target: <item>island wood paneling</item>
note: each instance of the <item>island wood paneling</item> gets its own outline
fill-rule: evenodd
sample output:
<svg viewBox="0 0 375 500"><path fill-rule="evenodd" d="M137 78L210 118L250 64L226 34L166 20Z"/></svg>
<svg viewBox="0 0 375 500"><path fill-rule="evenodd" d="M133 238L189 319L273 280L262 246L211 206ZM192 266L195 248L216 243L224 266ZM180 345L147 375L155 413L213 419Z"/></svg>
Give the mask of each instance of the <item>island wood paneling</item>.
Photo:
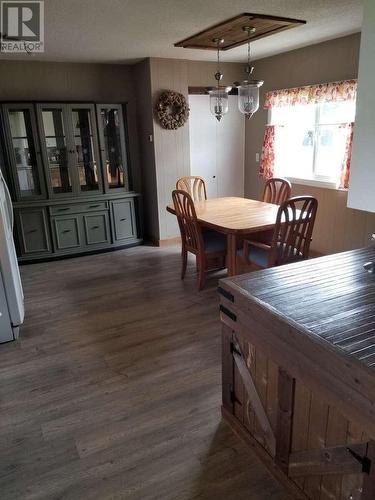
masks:
<svg viewBox="0 0 375 500"><path fill-rule="evenodd" d="M220 284L223 333L223 414L238 434L254 448L280 481L288 485L296 498L321 499L373 499L375 421L374 414L375 392L375 323L374 276L363 269L363 263L375 258L375 248L366 248L222 280ZM269 437L270 431L265 423L269 422L276 441L275 451ZM239 354L247 370L245 375L237 360ZM250 376L258 394L256 399L249 378ZM231 387L231 398L224 394ZM259 411L258 399L262 402L263 409Z"/></svg>

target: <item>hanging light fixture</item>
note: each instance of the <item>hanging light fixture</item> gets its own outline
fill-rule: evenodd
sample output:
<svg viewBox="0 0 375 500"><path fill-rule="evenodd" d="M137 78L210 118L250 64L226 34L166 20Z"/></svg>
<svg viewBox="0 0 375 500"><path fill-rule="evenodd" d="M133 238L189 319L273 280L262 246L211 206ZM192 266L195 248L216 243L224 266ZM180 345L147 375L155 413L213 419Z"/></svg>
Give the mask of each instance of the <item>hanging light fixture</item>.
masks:
<svg viewBox="0 0 375 500"><path fill-rule="evenodd" d="M248 35L248 61L245 70L247 75L247 79L243 81L241 85L236 85L238 92L238 105L240 112L244 114L248 120L250 119L254 113L259 109L259 89L265 81L250 79L254 69L251 65L250 39L251 35L256 31L256 28L249 26L245 26L242 28Z"/></svg>
<svg viewBox="0 0 375 500"><path fill-rule="evenodd" d="M232 87L223 87L219 85L224 75L220 72L220 46L224 41L224 39L216 38L212 40L217 46L217 71L214 76L217 83L216 88L209 91L210 99L210 107L211 113L215 116L218 121L220 121L223 115L227 113L229 108L228 101L228 93Z"/></svg>

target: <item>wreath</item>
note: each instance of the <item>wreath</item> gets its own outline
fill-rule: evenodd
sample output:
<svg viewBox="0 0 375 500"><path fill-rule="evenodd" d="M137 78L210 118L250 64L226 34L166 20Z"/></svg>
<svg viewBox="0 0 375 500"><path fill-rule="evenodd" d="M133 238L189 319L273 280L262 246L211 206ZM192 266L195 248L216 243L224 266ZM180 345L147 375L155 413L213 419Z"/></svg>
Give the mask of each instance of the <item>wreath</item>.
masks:
<svg viewBox="0 0 375 500"><path fill-rule="evenodd" d="M183 94L169 90L162 93L159 99L157 107L157 116L162 127L169 130L174 130L184 125L189 116L189 109L187 101Z"/></svg>

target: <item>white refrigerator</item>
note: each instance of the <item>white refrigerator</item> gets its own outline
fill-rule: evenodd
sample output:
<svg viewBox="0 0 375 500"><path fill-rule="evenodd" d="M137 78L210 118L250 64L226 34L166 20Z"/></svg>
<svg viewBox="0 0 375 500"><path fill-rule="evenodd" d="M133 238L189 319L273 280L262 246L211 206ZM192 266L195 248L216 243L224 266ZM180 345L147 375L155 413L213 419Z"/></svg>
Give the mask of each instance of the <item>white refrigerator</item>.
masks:
<svg viewBox="0 0 375 500"><path fill-rule="evenodd" d="M24 297L13 237L13 226L14 220L12 203L8 188L1 172L1 165L0 168L0 343L11 341L17 339L19 334L19 328L24 319Z"/></svg>

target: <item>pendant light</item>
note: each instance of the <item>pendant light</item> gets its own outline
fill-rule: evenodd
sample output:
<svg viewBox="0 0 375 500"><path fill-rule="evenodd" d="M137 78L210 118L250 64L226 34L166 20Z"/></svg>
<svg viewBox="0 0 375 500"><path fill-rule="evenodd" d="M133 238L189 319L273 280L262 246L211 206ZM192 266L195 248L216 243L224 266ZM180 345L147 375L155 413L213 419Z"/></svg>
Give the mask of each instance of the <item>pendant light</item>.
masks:
<svg viewBox="0 0 375 500"><path fill-rule="evenodd" d="M259 109L259 89L265 81L250 79L254 69L251 65L250 39L251 35L256 31L256 28L248 26L244 26L242 29L248 34L248 61L245 70L247 75L247 79L243 81L241 85L237 85L238 93L238 105L240 112L244 114L248 120L250 119L254 113Z"/></svg>
<svg viewBox="0 0 375 500"><path fill-rule="evenodd" d="M228 93L231 89L231 87L221 87L220 83L224 75L220 71L220 46L224 41L224 39L216 38L212 40L217 46L217 71L214 76L217 83L216 88L209 91L210 101L210 111L216 118L220 123L221 117L228 112L229 106L228 97Z"/></svg>

